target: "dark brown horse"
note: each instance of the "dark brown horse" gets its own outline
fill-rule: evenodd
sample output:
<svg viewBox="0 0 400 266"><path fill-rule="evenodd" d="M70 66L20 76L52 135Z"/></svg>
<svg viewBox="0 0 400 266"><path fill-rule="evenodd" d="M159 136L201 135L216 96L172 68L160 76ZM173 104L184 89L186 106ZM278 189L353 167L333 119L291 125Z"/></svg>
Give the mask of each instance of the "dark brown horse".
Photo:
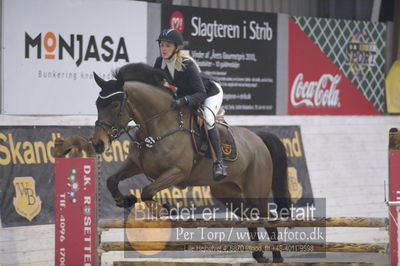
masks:
<svg viewBox="0 0 400 266"><path fill-rule="evenodd" d="M136 200L131 196L123 196L119 190L118 185L120 181L143 172L155 181L143 188L141 196L142 200L151 200L156 193L171 186L210 186L213 196L225 203L234 201L235 206L243 205L258 208L264 217L268 217L268 206L267 201L272 189L274 200L279 208L289 208L290 202L287 181L287 161L285 149L280 141L276 136L266 133L259 136L247 129L239 127L232 127L233 133L239 153L238 160L231 162L227 162L228 177L218 182L213 180L212 160L205 157L198 158L189 133L189 120L192 110L188 107L184 107L180 110L170 109L173 96L168 90L162 87L163 73L144 64L129 64L119 69L115 74L116 80L105 81L95 75L96 82L102 89L96 103L98 111L98 119L92 139L93 144L97 153L101 153L108 149L111 143L126 128L128 123L132 120L139 126L137 133L130 146L130 152L125 164L120 171L107 179L107 186L118 206L122 207L133 204ZM277 240L277 228L266 228L271 240ZM262 252L253 252L253 257L258 261L265 261ZM273 252L274 261L282 261L281 252ZM252 233L252 240L258 240L256 234ZM257 228L253 229L248 228L250 232L257 232Z"/></svg>

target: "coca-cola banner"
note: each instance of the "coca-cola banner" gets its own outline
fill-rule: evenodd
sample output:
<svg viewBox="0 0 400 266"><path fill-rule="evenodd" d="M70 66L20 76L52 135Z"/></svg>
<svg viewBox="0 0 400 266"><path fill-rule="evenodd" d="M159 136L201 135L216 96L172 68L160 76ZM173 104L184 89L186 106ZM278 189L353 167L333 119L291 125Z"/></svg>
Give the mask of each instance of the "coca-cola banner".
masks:
<svg viewBox="0 0 400 266"><path fill-rule="evenodd" d="M289 75L288 114L295 115L378 115L384 112L384 44L385 24L377 23L298 17L291 17L289 21Z"/></svg>
<svg viewBox="0 0 400 266"><path fill-rule="evenodd" d="M187 44L185 48L196 61L204 72L211 74L220 80L224 91L223 107L229 115L258 115L267 114L271 115L276 113L276 64L277 42L277 15L275 14L192 7L176 6L163 6L162 13L162 28L174 28L181 32Z"/></svg>

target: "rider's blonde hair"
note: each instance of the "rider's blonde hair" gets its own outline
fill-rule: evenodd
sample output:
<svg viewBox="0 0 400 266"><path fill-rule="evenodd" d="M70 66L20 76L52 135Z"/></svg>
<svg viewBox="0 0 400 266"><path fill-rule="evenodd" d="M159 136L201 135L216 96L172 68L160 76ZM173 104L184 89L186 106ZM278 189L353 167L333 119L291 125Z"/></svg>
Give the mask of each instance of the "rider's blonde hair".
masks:
<svg viewBox="0 0 400 266"><path fill-rule="evenodd" d="M182 52L182 50L178 50L173 57L171 61L175 61L175 68L179 71L183 71L184 66L183 63L183 62L187 60L191 60L194 63L200 73L201 70L195 59L185 52Z"/></svg>

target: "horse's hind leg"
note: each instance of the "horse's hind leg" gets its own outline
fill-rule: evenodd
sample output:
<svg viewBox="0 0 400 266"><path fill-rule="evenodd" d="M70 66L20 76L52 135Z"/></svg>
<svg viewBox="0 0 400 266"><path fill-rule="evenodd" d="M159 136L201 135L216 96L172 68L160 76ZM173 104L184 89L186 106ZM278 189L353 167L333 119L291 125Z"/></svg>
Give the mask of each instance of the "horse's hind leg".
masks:
<svg viewBox="0 0 400 266"><path fill-rule="evenodd" d="M247 200L247 205L254 208L255 207L259 210L261 218L262 217L268 217L267 212L268 214L268 208L264 207L269 205L268 204L268 199L266 198L260 198L258 199L250 198L248 199L244 199ZM265 227L266 232L267 231L269 238L270 241L278 241L278 229L275 227ZM254 253L253 251L253 256L256 260L256 261L260 263L263 262L268 262L268 259L265 258L262 251L255 251ZM258 228L248 228L250 235L251 242L252 241L259 241L259 239L257 233ZM283 262L283 259L280 251L272 251L273 261L275 263Z"/></svg>
<svg viewBox="0 0 400 266"><path fill-rule="evenodd" d="M121 169L115 174L111 176L107 180L107 187L115 201L118 207L130 207L134 205L137 201L136 197L132 195L124 196L120 191L118 187L119 182L142 172L142 171L133 161L128 158L125 162Z"/></svg>
<svg viewBox="0 0 400 266"><path fill-rule="evenodd" d="M264 263L271 262L266 258L264 256L263 251L255 251L251 253L253 257L257 262L258 263ZM250 236L250 240L253 241L259 241L258 232L258 228L248 228L248 229Z"/></svg>
<svg viewBox="0 0 400 266"><path fill-rule="evenodd" d="M247 208L255 208L260 211L260 216L264 216L264 208L266 200L267 199L265 199L244 198L245 203ZM265 263L270 262L269 259L268 259L264 256L263 251L255 251L251 253L253 257L258 263ZM250 236L250 240L253 241L259 241L258 232L258 228L248 228L248 229ZM275 256L275 252L273 252L273 260L275 263ZM271 235L268 232L269 236Z"/></svg>
<svg viewBox="0 0 400 266"><path fill-rule="evenodd" d="M246 209L247 207L251 208L255 206L248 200L242 198L242 194L240 188L234 184L230 183L222 183L211 187L211 194L216 198L222 202L236 210ZM262 251L253 251L252 254L253 258L259 263L269 262L268 258L265 258ZM250 240L253 241L259 241L258 234L258 228L248 228ZM242 215L247 215L240 213L234 213L239 216L239 220Z"/></svg>
<svg viewBox="0 0 400 266"><path fill-rule="evenodd" d="M270 241L278 241L278 229L275 227L265 227L266 230L269 236ZM283 261L283 257L282 259L281 252L279 251L272 251L273 255L273 262L276 263L282 263Z"/></svg>

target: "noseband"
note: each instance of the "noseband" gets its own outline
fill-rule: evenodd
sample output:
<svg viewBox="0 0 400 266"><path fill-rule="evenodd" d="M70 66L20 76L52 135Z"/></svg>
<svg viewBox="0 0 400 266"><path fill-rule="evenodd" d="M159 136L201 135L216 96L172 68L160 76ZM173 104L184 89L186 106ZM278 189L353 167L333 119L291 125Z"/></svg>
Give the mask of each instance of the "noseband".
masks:
<svg viewBox="0 0 400 266"><path fill-rule="evenodd" d="M111 141L112 141L120 137L124 132L133 140L133 137L129 134L130 128L131 127L124 128L120 128L116 127L116 121L118 121L126 105L130 106L130 105L127 100L127 93L123 91L119 91L104 97L100 95L98 96L102 99L106 99L117 94L123 94L123 98L121 99L120 106L119 110L116 117L113 122L110 122L102 120L98 120L95 122L95 126L97 126L103 129L107 134L110 140ZM130 119L128 123L133 120L130 116Z"/></svg>

